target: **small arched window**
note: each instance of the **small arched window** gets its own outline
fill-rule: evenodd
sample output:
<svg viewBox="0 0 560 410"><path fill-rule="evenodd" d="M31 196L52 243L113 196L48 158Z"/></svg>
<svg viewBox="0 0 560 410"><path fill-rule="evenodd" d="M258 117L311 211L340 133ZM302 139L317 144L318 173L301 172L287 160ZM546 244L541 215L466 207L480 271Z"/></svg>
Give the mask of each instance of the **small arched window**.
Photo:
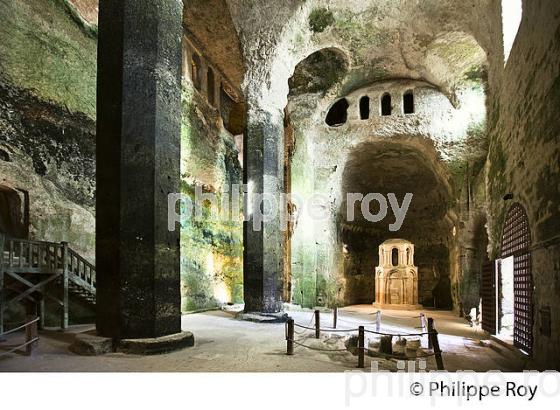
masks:
<svg viewBox="0 0 560 410"><path fill-rule="evenodd" d="M332 106L327 115L326 120L327 125L332 127L339 126L347 122L347 111L349 107L348 101L344 98L339 100Z"/></svg>
<svg viewBox="0 0 560 410"><path fill-rule="evenodd" d="M414 95L412 90L408 90L410 91L405 92L403 96L403 110L404 114L410 114L414 113L415 108L414 105Z"/></svg>
<svg viewBox="0 0 560 410"><path fill-rule="evenodd" d="M398 266L399 264L399 253L397 248L393 248L391 252L392 267L393 266Z"/></svg>
<svg viewBox="0 0 560 410"><path fill-rule="evenodd" d="M208 101L213 107L215 104L215 78L213 69L210 67L208 67L207 76L207 95Z"/></svg>
<svg viewBox="0 0 560 410"><path fill-rule="evenodd" d="M392 106L391 95L387 93L382 96L381 103L381 115L384 116L390 116L392 113Z"/></svg>
<svg viewBox="0 0 560 410"><path fill-rule="evenodd" d="M192 81L195 88L200 91L201 87L201 62L200 58L197 54L193 54L191 65Z"/></svg>
<svg viewBox="0 0 560 410"><path fill-rule="evenodd" d="M407 247L406 252L406 261L408 265L411 265L412 264L411 257L411 252L410 248Z"/></svg>
<svg viewBox="0 0 560 410"><path fill-rule="evenodd" d="M366 120L370 118L370 100L368 96L365 96L360 99L360 117L362 120Z"/></svg>

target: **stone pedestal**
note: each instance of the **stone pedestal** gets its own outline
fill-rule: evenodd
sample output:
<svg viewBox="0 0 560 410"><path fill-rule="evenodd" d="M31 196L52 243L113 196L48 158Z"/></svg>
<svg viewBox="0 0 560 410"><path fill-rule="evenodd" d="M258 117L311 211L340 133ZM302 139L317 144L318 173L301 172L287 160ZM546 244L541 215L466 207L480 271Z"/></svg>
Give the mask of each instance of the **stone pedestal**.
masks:
<svg viewBox="0 0 560 410"><path fill-rule="evenodd" d="M167 228L167 194L179 192L180 168L181 74L182 1L177 0L100 1L98 70L96 239L97 293L97 330L99 335L117 340L162 337L181 333L179 239L179 230L170 233Z"/></svg>

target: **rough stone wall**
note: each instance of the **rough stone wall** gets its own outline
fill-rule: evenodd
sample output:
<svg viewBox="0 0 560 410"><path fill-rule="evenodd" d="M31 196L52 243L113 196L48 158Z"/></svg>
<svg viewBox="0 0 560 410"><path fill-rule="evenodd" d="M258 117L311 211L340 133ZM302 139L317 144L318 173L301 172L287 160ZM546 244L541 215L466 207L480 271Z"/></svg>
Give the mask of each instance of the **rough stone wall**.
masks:
<svg viewBox="0 0 560 410"><path fill-rule="evenodd" d="M243 232L241 215L233 215L231 220L214 215L209 206L204 206L202 219L187 218L183 224L181 235L181 251L182 311L190 311L214 307L224 303L239 303L243 302L242 245ZM194 88L190 79L185 79L183 97L182 142L182 193L188 196L194 205L197 186L203 193L215 193L220 204L226 190L231 193L233 185L242 186L242 177L237 148L233 137L223 126L219 112L208 104L207 99Z"/></svg>
<svg viewBox="0 0 560 410"><path fill-rule="evenodd" d="M539 367L560 369L560 354L557 347L560 342L560 316L552 313L552 334L549 338L541 333L541 309L551 305L553 313L560 294L560 246L558 241L560 228L560 125L557 114L560 103L560 3L553 0L523 1L523 18L508 61L504 68L502 53L496 50L491 65L489 99L489 124L490 143L486 177L489 206L489 222L490 252L493 259L500 256L502 225L506 214L513 201L521 203L527 212L531 231L532 253L532 270L534 285L534 351L533 356ZM492 17L495 25L502 24L498 1ZM513 193L513 200L504 201L503 196L509 193ZM501 38L496 35L495 44L501 44Z"/></svg>
<svg viewBox="0 0 560 410"><path fill-rule="evenodd" d="M57 0L36 0L31 2L9 1L0 3L0 16L3 23L0 41L0 148L7 153L8 160L0 161L0 185L27 192L29 200L29 234L32 239L55 241L68 241L74 249L92 260L94 253L95 123L96 35L78 23L67 3Z"/></svg>

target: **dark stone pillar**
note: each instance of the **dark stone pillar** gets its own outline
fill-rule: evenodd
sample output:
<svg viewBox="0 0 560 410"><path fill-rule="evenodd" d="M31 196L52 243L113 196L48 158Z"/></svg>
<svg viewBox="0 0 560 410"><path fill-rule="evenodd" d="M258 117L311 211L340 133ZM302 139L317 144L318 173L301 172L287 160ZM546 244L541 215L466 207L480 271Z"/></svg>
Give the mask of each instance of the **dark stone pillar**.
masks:
<svg viewBox="0 0 560 410"><path fill-rule="evenodd" d="M119 339L154 338L181 332L180 295L179 231L169 232L167 228L167 195L179 191L180 167L181 72L182 4L181 0L107 0L100 2L98 66L97 139L97 196L96 200L97 330L99 335Z"/></svg>
<svg viewBox="0 0 560 410"><path fill-rule="evenodd" d="M261 230L255 230L253 225L254 211L244 226L244 299L246 312L276 313L282 311L283 275L283 256L284 236L281 229L280 216L281 207L280 198L284 188L283 180L284 164L284 144L283 112L273 113L262 111L257 107L249 105L247 116L248 123L244 143L244 180L250 190L247 200L251 201L255 194L264 194L276 199L278 207L275 218L264 223Z"/></svg>

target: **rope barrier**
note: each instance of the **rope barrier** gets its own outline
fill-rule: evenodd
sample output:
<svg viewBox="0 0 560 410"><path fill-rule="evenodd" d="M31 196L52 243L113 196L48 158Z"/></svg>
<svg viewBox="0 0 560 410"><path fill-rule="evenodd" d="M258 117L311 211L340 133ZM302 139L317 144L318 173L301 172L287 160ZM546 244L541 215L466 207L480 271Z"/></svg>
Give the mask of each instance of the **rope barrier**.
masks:
<svg viewBox="0 0 560 410"><path fill-rule="evenodd" d="M364 368L364 356L366 352L371 352L370 356L387 359L416 360L433 356L435 357L438 370L443 370L444 366L442 358L442 352L439 347L438 336L438 331L433 327L433 318L427 318L427 332L410 333L406 332L392 333L379 331L380 327L380 316L378 311L378 320L375 322L365 322L367 323L374 324L377 330L372 330L368 329L362 324L356 329L338 329L329 326L321 327L321 319L317 310L307 326L297 324L290 317L285 328L285 333L287 344L287 355L294 355L294 345L300 346L311 350L330 353L349 352L353 353L350 348L340 349L328 349L310 346L300 342L307 338L305 336L296 340L294 334L302 334L308 331L315 331L315 339L319 339L321 332L330 333L353 333L358 332L357 336L358 340L357 346L352 348L358 352L358 368ZM428 334L429 344L429 348L434 350L432 353L426 353L409 357L404 353L399 355L383 353L365 347L365 333L377 335L402 338L409 337L422 337ZM415 319L419 318L423 319L421 329L425 329L426 317L423 313L422 315L411 318L403 318L399 317L399 319ZM305 330L301 332L295 332L296 327ZM310 326L314 318L315 320L315 327ZM352 323L343 319L339 319L343 322ZM336 319L336 312L334 316Z"/></svg>
<svg viewBox="0 0 560 410"><path fill-rule="evenodd" d="M416 316L397 316L389 315L385 313L381 313L382 317L386 317L396 319L418 319L422 317L422 315Z"/></svg>
<svg viewBox="0 0 560 410"><path fill-rule="evenodd" d="M314 319L314 315L312 315L310 320L307 326L308 327L312 324ZM306 331L301 332L293 331L297 334L304 334L305 332ZM314 327L313 330L315 330ZM298 324L297 326L299 326Z"/></svg>
<svg viewBox="0 0 560 410"><path fill-rule="evenodd" d="M359 330L357 329L332 329L334 328L328 329L320 328L319 330L322 332L354 332ZM317 329L313 327L313 328L300 325L296 323L294 323L294 326L305 329L314 331Z"/></svg>
<svg viewBox="0 0 560 410"><path fill-rule="evenodd" d="M355 324L355 322L353 322L342 319L339 316L338 320L342 322L348 323ZM376 322L361 322L359 323L367 324L371 324L375 325L378 323Z"/></svg>
<svg viewBox="0 0 560 410"><path fill-rule="evenodd" d="M406 336L410 337L415 336L417 337L431 334L431 332L415 333L395 333L379 332L367 329L365 329L365 332L375 334L386 336L400 337L404 337ZM342 332L340 333L349 332L356 332L360 329L336 329L330 328L328 329L324 328L320 328L319 331L328 333L335 332ZM316 328L312 327L305 326L295 323L294 322L294 326L300 328L312 331L316 331ZM306 332L300 332L297 334L302 334Z"/></svg>
<svg viewBox="0 0 560 410"><path fill-rule="evenodd" d="M409 337L415 336L418 337L433 334L433 332L413 333L389 333L379 332L371 330L365 329L365 332L368 333L376 334L385 336L404 337L408 336Z"/></svg>
<svg viewBox="0 0 560 410"><path fill-rule="evenodd" d="M0 336L4 336L18 331L25 328L30 325L39 321L39 318L37 318L29 322L25 323L20 326L0 334Z"/></svg>
<svg viewBox="0 0 560 410"><path fill-rule="evenodd" d="M323 349L310 346L297 342L299 341L292 340L293 343L299 346L307 348L311 350L325 352L334 352L336 353L345 352L349 353L350 352L346 349Z"/></svg>
<svg viewBox="0 0 560 410"><path fill-rule="evenodd" d="M374 352L375 354L374 358L375 357L379 357L387 359L398 359L400 360L405 359L409 360L412 359L416 360L425 358L435 356L435 353L429 353L421 355L417 355L413 357L409 357L405 355L399 355L389 354L378 352Z"/></svg>
<svg viewBox="0 0 560 410"><path fill-rule="evenodd" d="M0 358L8 355L29 345L39 341L39 337L35 337L35 338L22 344L15 347L5 352L1 353L0 354Z"/></svg>
<svg viewBox="0 0 560 410"><path fill-rule="evenodd" d="M374 357L379 357L393 359L412 359L416 360L429 357L435 356L435 352L418 355L411 357L404 355L400 355L388 354L374 351ZM296 340L290 340L295 344L302 347L307 348L311 350L325 352L346 352L351 353L347 348L343 349L324 349L316 347L306 345L299 342L304 339L300 339ZM366 347L362 348L365 352L369 352L371 350ZM355 349L357 350L361 348L356 346Z"/></svg>

